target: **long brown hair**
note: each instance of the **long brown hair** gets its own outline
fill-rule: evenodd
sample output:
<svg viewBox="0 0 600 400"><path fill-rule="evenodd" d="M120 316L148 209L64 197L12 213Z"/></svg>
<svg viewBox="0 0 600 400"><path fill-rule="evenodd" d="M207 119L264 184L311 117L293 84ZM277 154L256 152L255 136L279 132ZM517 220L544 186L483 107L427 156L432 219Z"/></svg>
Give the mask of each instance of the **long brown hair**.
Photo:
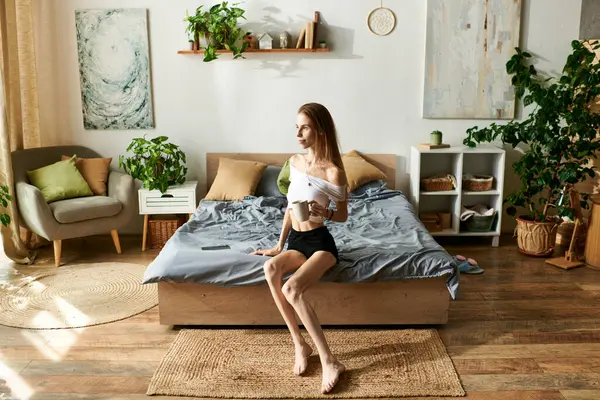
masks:
<svg viewBox="0 0 600 400"><path fill-rule="evenodd" d="M318 157L318 161L326 160L330 161L345 173L339 146L335 124L331 115L327 108L320 104L316 103L308 103L301 106L298 111L298 114L302 113L308 117L313 123L317 132L315 143L315 157Z"/></svg>

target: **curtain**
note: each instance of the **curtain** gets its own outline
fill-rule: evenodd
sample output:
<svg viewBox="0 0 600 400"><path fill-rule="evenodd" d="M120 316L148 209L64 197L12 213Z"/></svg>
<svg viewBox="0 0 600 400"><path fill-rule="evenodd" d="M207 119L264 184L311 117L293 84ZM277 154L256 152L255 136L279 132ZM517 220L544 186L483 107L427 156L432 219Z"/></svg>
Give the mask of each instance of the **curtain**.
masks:
<svg viewBox="0 0 600 400"><path fill-rule="evenodd" d="M33 262L35 255L24 243L20 236L19 218L14 191L14 183L11 156L13 150L40 147L39 111L34 38L31 0L1 0L0 5L0 70L1 74L0 85L0 152L0 185L8 186L12 200L6 208L1 208L0 212L8 214L12 220L8 227L1 226L1 233L5 254L16 263L27 264Z"/></svg>

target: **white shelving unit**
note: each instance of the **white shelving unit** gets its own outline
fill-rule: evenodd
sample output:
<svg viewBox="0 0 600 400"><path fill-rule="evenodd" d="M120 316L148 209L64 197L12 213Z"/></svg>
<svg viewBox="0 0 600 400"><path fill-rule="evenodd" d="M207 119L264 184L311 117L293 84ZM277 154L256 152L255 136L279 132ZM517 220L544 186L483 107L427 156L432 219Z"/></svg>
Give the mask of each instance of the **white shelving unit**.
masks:
<svg viewBox="0 0 600 400"><path fill-rule="evenodd" d="M417 215L422 212L433 212L452 213L452 228L437 232L430 232L434 236L491 236L493 247L498 247L501 228L502 207L505 164L505 150L494 146L483 146L472 148L461 146L439 149L422 149L414 145L411 150L410 171L410 198ZM478 204L483 204L497 210L497 216L491 231L487 232L469 232L461 230L459 217L463 206L472 206ZM426 192L421 190L421 179L440 174L451 174L456 177L457 187L453 191ZM492 191L467 192L462 190L462 177L465 173L490 175L494 178Z"/></svg>

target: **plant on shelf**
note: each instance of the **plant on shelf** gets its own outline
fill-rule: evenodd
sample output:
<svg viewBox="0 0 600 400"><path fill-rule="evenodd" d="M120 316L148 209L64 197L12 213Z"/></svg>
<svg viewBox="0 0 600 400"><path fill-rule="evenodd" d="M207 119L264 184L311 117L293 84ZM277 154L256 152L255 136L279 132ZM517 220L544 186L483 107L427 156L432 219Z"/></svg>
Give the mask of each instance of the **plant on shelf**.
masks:
<svg viewBox="0 0 600 400"><path fill-rule="evenodd" d="M0 186L0 203L2 207L7 208L8 206L8 202L12 200L12 198L9 193L9 189L7 186L1 185ZM11 220L11 216L5 213L0 213L0 221L2 225L6 227L10 224Z"/></svg>
<svg viewBox="0 0 600 400"><path fill-rule="evenodd" d="M534 105L532 110L524 121L511 121L503 125L493 124L480 130L477 126L467 130L467 135L463 143L474 148L478 143L499 141L514 148L522 146L523 156L511 166L521 181L521 188L504 199L508 215L517 216L517 208L525 209L527 213L517 218L517 234L520 239L543 231L538 243L546 243L545 247L553 247L556 224L560 222L559 217L573 217L574 209L564 194L578 184L596 175L592 162L600 149L599 131L600 125L600 114L594 112L592 105L600 100L600 65L595 60L600 45L596 42L574 40L571 44L572 50L568 56L560 76L548 77L538 73L532 62L532 55L518 48L506 65L506 70L509 75L517 97L523 101L524 106ZM580 207L588 208L588 194L582 193ZM550 252L551 248L541 248L534 252L519 248L528 254Z"/></svg>
<svg viewBox="0 0 600 400"><path fill-rule="evenodd" d="M441 145L443 141L443 136L442 132L438 130L435 130L430 133L430 144L433 145Z"/></svg>
<svg viewBox="0 0 600 400"><path fill-rule="evenodd" d="M204 54L204 61L209 62L218 58L217 50L231 50L235 59L242 57L242 53L246 50L247 42L240 42L246 33L242 29L237 26L239 18L245 19L244 15L245 11L239 7L235 7L237 3L230 6L225 0L224 2L214 5L208 10L204 10L202 5L197 8L195 15L190 15L186 11L186 18L183 20L188 23L186 30L191 39L198 45L194 46L199 49L199 41L201 36L205 39L207 44Z"/></svg>
<svg viewBox="0 0 600 400"><path fill-rule="evenodd" d="M129 157L119 155L119 166L123 168L129 174L135 179L142 181L144 187L150 190L158 189L161 193L165 193L171 185L182 184L186 181L187 167L185 166L186 160L186 156L177 145L168 142L168 137L161 136L148 140L144 137L142 138L133 138L126 151L132 151L133 155Z"/></svg>

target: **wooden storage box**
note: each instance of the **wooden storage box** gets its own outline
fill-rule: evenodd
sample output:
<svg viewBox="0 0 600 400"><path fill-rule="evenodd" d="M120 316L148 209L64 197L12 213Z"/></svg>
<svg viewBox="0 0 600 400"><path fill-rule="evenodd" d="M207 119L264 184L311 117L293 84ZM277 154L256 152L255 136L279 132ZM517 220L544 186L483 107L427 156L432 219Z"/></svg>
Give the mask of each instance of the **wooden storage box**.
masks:
<svg viewBox="0 0 600 400"><path fill-rule="evenodd" d="M424 226L426 227L429 232L438 232L452 228L451 213L420 213L419 217Z"/></svg>

